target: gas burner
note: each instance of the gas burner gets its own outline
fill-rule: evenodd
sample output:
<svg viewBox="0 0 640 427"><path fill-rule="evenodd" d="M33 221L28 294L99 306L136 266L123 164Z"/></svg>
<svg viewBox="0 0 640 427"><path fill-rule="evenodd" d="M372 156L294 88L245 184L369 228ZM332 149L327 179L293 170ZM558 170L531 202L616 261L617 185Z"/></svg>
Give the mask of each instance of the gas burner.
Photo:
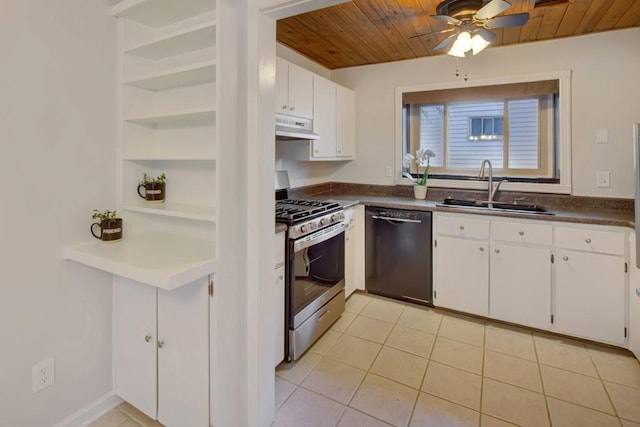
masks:
<svg viewBox="0 0 640 427"><path fill-rule="evenodd" d="M290 226L288 234L292 237L299 237L324 228L342 221L344 217L343 209L339 203L316 200L294 199L283 199L276 202L275 216L276 222L284 223Z"/></svg>

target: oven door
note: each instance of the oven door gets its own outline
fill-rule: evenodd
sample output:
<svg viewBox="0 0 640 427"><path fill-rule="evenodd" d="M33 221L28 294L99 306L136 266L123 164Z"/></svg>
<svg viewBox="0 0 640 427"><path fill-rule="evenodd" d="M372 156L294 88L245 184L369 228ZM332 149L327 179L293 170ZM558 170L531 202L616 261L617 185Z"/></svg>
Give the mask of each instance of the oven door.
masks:
<svg viewBox="0 0 640 427"><path fill-rule="evenodd" d="M329 301L344 288L344 272L345 250L344 236L345 226L342 222L334 225L302 238L289 241L288 310L288 325L290 329L295 329Z"/></svg>

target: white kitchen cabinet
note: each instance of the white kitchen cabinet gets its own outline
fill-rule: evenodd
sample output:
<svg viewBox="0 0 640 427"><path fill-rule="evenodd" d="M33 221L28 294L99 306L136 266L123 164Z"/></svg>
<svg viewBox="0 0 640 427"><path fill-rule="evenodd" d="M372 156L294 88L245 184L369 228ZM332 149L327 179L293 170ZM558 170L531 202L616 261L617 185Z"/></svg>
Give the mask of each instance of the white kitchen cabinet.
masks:
<svg viewBox="0 0 640 427"><path fill-rule="evenodd" d="M336 84L315 74L313 77L313 130L320 138L312 141L312 150L311 157L316 158L329 158L336 157L337 131L337 88Z"/></svg>
<svg viewBox="0 0 640 427"><path fill-rule="evenodd" d="M560 249L556 251L556 269L554 330L560 332L607 343L625 345L625 261L624 257L607 254L591 253Z"/></svg>
<svg viewBox="0 0 640 427"><path fill-rule="evenodd" d="M284 359L285 337L285 241L285 232L276 233L274 252L275 256L275 287L272 292L273 304L272 302L273 312L274 354L273 367L277 366Z"/></svg>
<svg viewBox="0 0 640 427"><path fill-rule="evenodd" d="M284 148L283 155L288 159L303 161L332 161L351 160L355 158L356 131L355 122L355 91L341 86L323 77L306 71L311 75L312 85L311 99L312 109L313 132L319 135L319 139L308 141L280 141ZM286 91L290 89L290 85L285 84L285 75L289 72L289 82L291 78L291 69L300 68L277 57L277 80L276 89L278 98L276 112L283 112L291 95L285 95ZM299 81L302 86L304 79L300 77ZM305 90L299 93L305 94Z"/></svg>
<svg viewBox="0 0 640 427"><path fill-rule="evenodd" d="M492 252L490 256L490 313L488 317L541 329L549 329L551 325L551 249L547 247L531 247L499 242L492 242Z"/></svg>
<svg viewBox="0 0 640 427"><path fill-rule="evenodd" d="M339 85L337 85L337 93L336 146L336 156L343 158L355 158L356 148L355 101L355 91Z"/></svg>
<svg viewBox="0 0 640 427"><path fill-rule="evenodd" d="M355 290L364 290L364 205L356 205L345 210L345 221L347 224L347 229L345 233L345 297L349 297Z"/></svg>
<svg viewBox="0 0 640 427"><path fill-rule="evenodd" d="M631 233L629 238L630 252L630 267L629 290L629 321L628 326L629 350L633 352L636 358L640 360L640 269L636 265L636 253L635 234Z"/></svg>
<svg viewBox="0 0 640 427"><path fill-rule="evenodd" d="M551 224L542 222L497 220L491 220L490 290L490 304L489 317L542 329L549 329L551 325L552 257L553 229Z"/></svg>
<svg viewBox="0 0 640 427"><path fill-rule="evenodd" d="M489 297L489 249L490 221L484 218L467 215L453 215L436 213L434 217L434 256L434 305L488 317Z"/></svg>
<svg viewBox="0 0 640 427"><path fill-rule="evenodd" d="M209 302L208 279L204 278L172 291L167 291L119 277L116 282L115 311L116 394L152 418L157 419L166 426L178 426L182 425L205 426L209 424Z"/></svg>
<svg viewBox="0 0 640 427"><path fill-rule="evenodd" d="M624 345L626 341L626 321L627 287L626 278L628 269L625 244L628 240L625 230L593 226L556 226L554 232L554 240L556 248L554 330L560 332L611 344Z"/></svg>
<svg viewBox="0 0 640 427"><path fill-rule="evenodd" d="M313 160L332 159L339 159L346 160L355 156L355 92L349 89L340 86L331 81L314 74L313 108L313 129L321 138L312 141L312 151L309 158Z"/></svg>
<svg viewBox="0 0 640 427"><path fill-rule="evenodd" d="M489 243L485 240L476 240L445 236L439 235L436 240L435 255L435 292L434 305L488 317L489 279Z"/></svg>
<svg viewBox="0 0 640 427"><path fill-rule="evenodd" d="M277 56L276 61L276 112L283 114L313 119L313 73L303 68L289 62Z"/></svg>

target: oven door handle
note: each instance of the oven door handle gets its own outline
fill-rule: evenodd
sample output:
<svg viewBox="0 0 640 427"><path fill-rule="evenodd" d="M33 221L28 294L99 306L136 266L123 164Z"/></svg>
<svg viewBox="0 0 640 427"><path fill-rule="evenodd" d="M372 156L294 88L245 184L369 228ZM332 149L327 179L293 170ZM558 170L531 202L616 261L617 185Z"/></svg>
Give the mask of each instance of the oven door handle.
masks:
<svg viewBox="0 0 640 427"><path fill-rule="evenodd" d="M341 223L339 227L327 232L323 232L324 230L316 234L318 235L313 234L308 236L302 240L294 243L294 252L297 252L301 250L319 243L323 242L332 238L342 233L347 229L347 224Z"/></svg>
<svg viewBox="0 0 640 427"><path fill-rule="evenodd" d="M387 217L375 215L371 215L373 219L383 220L400 222L411 223L420 223L423 221L419 220L407 219L399 218Z"/></svg>

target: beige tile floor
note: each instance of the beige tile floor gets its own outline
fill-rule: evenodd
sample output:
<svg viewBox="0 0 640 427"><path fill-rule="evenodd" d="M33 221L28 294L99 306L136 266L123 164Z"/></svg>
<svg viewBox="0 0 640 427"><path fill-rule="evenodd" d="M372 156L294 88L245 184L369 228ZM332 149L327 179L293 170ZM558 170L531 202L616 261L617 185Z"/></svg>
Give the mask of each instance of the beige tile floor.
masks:
<svg viewBox="0 0 640 427"><path fill-rule="evenodd" d="M338 322L296 363L280 365L276 372L276 398L277 412L274 426L308 427L429 426L439 427L476 426L566 426L570 427L611 426L640 427L640 364L629 352L474 318L363 294L354 294L347 302L346 311Z"/></svg>
<svg viewBox="0 0 640 427"><path fill-rule="evenodd" d="M517 425L530 426L604 427L609 426L640 427L640 363L628 352L460 315L364 294L355 294L347 300L346 311L327 333L299 360L290 364L281 363L276 372L276 427L333 427L420 426L447 427L470 426L496 427ZM125 403L95 422L92 427L161 426Z"/></svg>

